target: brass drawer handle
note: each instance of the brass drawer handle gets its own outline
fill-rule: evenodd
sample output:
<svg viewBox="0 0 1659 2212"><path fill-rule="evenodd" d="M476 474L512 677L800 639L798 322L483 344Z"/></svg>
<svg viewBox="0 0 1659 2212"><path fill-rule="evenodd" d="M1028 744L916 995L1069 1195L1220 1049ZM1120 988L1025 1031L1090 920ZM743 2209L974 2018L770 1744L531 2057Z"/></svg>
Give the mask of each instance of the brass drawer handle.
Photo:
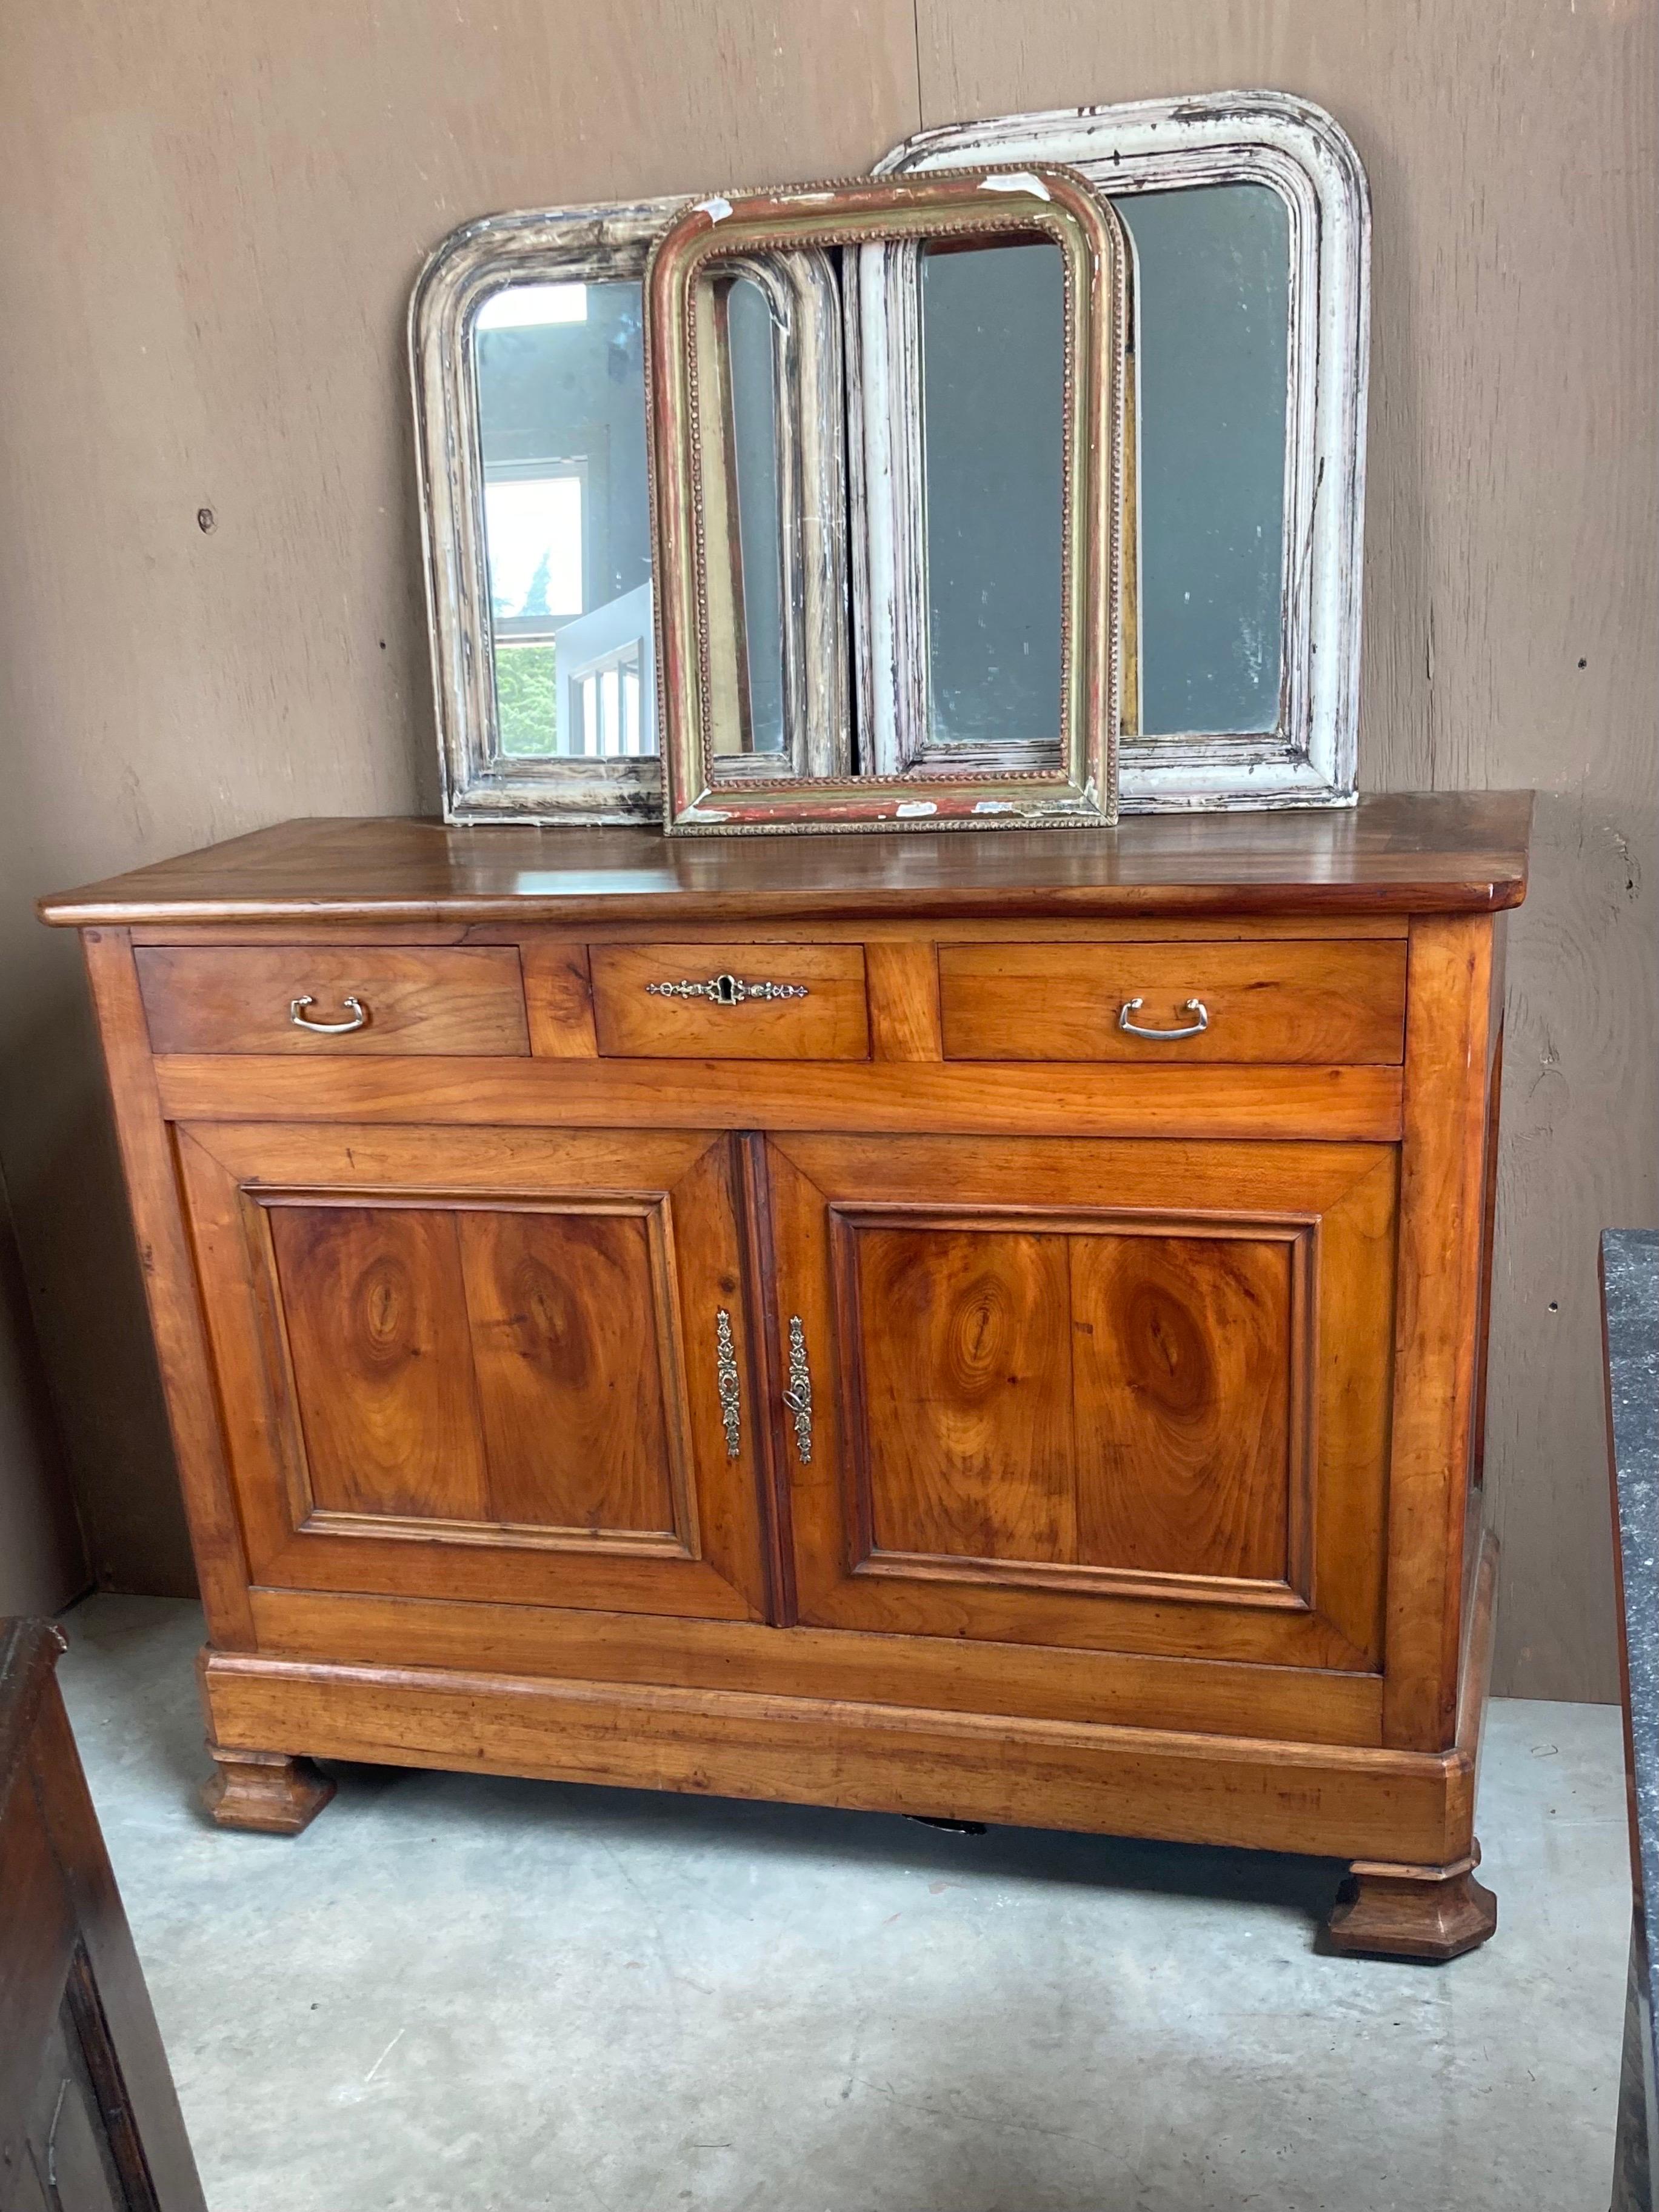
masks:
<svg viewBox="0 0 1659 2212"><path fill-rule="evenodd" d="M1118 1025L1122 1032L1140 1038L1161 1042L1178 1041L1195 1036L1206 1031L1209 1024L1207 1011L1202 1002L1195 999L1188 999L1182 1010L1197 1017L1196 1020L1188 1026L1167 1030L1148 1028L1138 1025L1130 1017L1142 1007L1145 1000L1138 996L1124 1003L1120 1009Z"/></svg>
<svg viewBox="0 0 1659 2212"><path fill-rule="evenodd" d="M719 1309L716 1316L716 1376L728 1460L737 1460L741 1454L740 1376L735 1353L730 1315L726 1309Z"/></svg>
<svg viewBox="0 0 1659 2212"><path fill-rule="evenodd" d="M789 1319L789 1387L783 1395L782 1404L793 1418L798 1455L802 1465L811 1464L812 1455L812 1394L802 1319L797 1315Z"/></svg>
<svg viewBox="0 0 1659 2212"><path fill-rule="evenodd" d="M368 1010L356 995L343 995L341 1003L349 1012L349 1018L341 1022L322 1022L309 1018L303 1011L316 1002L308 994L290 1001L290 1020L294 1025L313 1033L332 1036L353 1033L367 1026L369 1018Z"/></svg>
<svg viewBox="0 0 1659 2212"><path fill-rule="evenodd" d="M704 999L722 1006L738 1006L751 1000L765 1001L803 999L810 994L809 987L800 984L746 980L726 972L704 981L648 981L644 987L647 994L678 999Z"/></svg>

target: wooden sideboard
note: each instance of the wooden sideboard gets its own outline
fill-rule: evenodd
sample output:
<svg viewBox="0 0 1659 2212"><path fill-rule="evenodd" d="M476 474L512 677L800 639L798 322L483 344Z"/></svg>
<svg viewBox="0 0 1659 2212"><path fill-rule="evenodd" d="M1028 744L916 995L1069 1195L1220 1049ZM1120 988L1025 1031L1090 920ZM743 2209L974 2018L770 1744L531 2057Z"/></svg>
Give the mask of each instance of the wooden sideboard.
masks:
<svg viewBox="0 0 1659 2212"><path fill-rule="evenodd" d="M1523 896L1529 799L1492 794L1368 798L1352 811L1138 818L1113 831L672 842L645 830L445 830L408 820L294 823L42 903L84 937L210 1626L202 1672L224 1823L295 1831L331 1792L310 1756L458 1767L1305 1851L1354 1863L1331 1933L1344 1948L1449 1957L1492 1933L1496 1908L1474 1876L1474 1790L1496 1564L1478 1492L1505 910Z"/></svg>

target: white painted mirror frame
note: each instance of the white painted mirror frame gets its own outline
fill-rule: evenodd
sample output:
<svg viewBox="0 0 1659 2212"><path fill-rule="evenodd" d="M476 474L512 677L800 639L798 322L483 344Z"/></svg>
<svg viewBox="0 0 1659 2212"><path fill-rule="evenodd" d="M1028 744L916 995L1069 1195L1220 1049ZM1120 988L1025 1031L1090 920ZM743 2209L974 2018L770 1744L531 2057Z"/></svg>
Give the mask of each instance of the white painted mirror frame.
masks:
<svg viewBox="0 0 1659 2212"><path fill-rule="evenodd" d="M489 216L462 226L441 242L424 264L410 298L409 338L426 582L445 818L453 824L501 820L593 825L661 823L663 781L658 757L520 757L500 751L483 499L484 483L473 334L477 313L490 295L509 283L643 280L652 247L690 200L678 197ZM791 505L811 499L818 513L842 513L842 392L839 355L811 342L836 314L834 277L821 258L797 254L764 272L775 328L781 483ZM783 517L785 667L802 701L796 719L811 726L840 715L849 650L845 635L845 543L829 548L830 578L800 574L799 538ZM799 289L799 313L781 313L780 286ZM646 681L641 708L655 732L654 684ZM811 485L809 474L820 466L835 469L833 484ZM793 446L801 422L813 425L813 438ZM814 695L823 686L836 695L823 703Z"/></svg>
<svg viewBox="0 0 1659 2212"><path fill-rule="evenodd" d="M1348 137L1324 110L1290 95L1257 90L1017 116L918 132L881 160L878 175L1026 161L1068 164L1110 195L1238 182L1267 185L1285 202L1291 239L1289 370L1286 422L1283 659L1278 729L1261 737L1221 733L1121 739L1118 776L1122 811L1351 805L1355 786L1369 319L1370 204L1364 169ZM903 605L898 594L927 588L913 550L921 528L904 462L921 404L915 381L915 265L867 248L849 321L849 360L856 362L862 443L854 442L854 490L866 507L852 533L866 608L858 672L862 726L877 736L925 726L926 601Z"/></svg>

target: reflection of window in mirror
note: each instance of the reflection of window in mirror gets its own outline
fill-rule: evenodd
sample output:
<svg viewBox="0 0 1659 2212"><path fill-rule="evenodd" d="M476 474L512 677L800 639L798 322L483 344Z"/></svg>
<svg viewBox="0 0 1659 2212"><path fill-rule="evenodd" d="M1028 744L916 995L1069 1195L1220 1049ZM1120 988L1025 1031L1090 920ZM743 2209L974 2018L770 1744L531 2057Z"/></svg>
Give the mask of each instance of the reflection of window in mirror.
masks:
<svg viewBox="0 0 1659 2212"><path fill-rule="evenodd" d="M1060 249L1047 241L1017 241L962 249L930 242L921 254L921 316L928 668L929 744L1039 746L1058 758L1060 719L1065 340L1063 273Z"/></svg>
<svg viewBox="0 0 1659 2212"><path fill-rule="evenodd" d="M1289 209L1279 193L1266 185L1231 183L1187 190L1121 195L1115 203L1136 246L1141 505L1139 650L1142 734L1273 732L1279 722L1285 574L1284 529L1291 256Z"/></svg>
<svg viewBox="0 0 1659 2212"><path fill-rule="evenodd" d="M641 286L632 281L509 283L485 298L473 325L498 744L503 756L616 758L655 752L651 693L650 528L646 477Z"/></svg>

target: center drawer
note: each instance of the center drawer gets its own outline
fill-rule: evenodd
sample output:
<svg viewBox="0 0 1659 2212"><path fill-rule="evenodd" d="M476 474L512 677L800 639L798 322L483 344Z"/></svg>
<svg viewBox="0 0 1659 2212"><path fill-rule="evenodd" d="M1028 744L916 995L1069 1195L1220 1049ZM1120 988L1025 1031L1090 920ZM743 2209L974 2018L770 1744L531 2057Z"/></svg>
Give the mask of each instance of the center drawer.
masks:
<svg viewBox="0 0 1659 2212"><path fill-rule="evenodd" d="M938 952L944 1057L975 1060L1185 1061L1327 1064L1400 1064L1403 1059L1407 947L1401 939L941 945Z"/></svg>
<svg viewBox="0 0 1659 2212"><path fill-rule="evenodd" d="M865 956L861 945L663 942L591 946L590 969L597 1048L601 1056L775 1060L862 1060L870 1056Z"/></svg>

